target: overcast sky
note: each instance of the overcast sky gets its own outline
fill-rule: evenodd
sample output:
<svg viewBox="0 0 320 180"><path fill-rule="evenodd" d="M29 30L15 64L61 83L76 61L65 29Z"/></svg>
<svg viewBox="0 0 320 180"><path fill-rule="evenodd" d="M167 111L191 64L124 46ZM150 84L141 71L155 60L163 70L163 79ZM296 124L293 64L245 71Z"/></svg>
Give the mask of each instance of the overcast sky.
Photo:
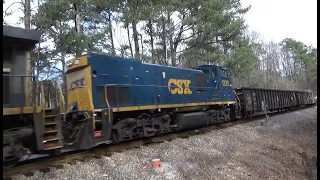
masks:
<svg viewBox="0 0 320 180"><path fill-rule="evenodd" d="M312 45L313 47L317 47L317 0L241 0L243 5L246 6L250 4L252 6L245 16L245 18L250 30L256 31L263 35L266 39L273 40L279 42L283 39L287 37L293 38L297 40L302 42L307 45Z"/></svg>
<svg viewBox="0 0 320 180"><path fill-rule="evenodd" d="M273 40L279 42L283 39L287 37L293 38L306 44L307 45L311 45L317 48L317 0L241 0L244 6L251 5L252 7L245 16L246 22L248 25L250 30L253 30L258 32L266 38L266 40ZM15 25L18 20L18 17L23 15L21 11L17 11L16 14L8 19L11 25ZM8 6L10 1L7 1L8 3L3 6L5 10Z"/></svg>

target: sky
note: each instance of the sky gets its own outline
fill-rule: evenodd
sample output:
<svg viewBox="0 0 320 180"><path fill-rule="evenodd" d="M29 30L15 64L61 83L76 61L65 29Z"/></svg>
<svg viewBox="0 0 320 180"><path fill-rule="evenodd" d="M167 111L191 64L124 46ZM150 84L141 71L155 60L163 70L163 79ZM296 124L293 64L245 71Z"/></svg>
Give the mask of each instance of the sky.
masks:
<svg viewBox="0 0 320 180"><path fill-rule="evenodd" d="M241 0L244 7L251 5L251 9L247 13L245 16L246 23L248 24L250 30L256 31L265 37L266 40L272 40L279 43L283 39L288 37L302 42L307 45L312 45L313 47L317 47L317 0Z"/></svg>
<svg viewBox="0 0 320 180"><path fill-rule="evenodd" d="M262 35L265 40L272 40L276 42L279 42L285 38L289 37L302 42L307 45L312 45L313 47L317 47L317 0L241 0L244 7L250 5L252 6L245 16L246 24L248 24L250 30L255 31ZM11 25L16 26L19 16L23 15L21 11L16 11L14 15L10 16L10 18L6 19ZM7 3L3 6L4 11L10 4L7 0ZM14 8L19 4L15 4L10 8ZM22 27L22 24L18 26Z"/></svg>

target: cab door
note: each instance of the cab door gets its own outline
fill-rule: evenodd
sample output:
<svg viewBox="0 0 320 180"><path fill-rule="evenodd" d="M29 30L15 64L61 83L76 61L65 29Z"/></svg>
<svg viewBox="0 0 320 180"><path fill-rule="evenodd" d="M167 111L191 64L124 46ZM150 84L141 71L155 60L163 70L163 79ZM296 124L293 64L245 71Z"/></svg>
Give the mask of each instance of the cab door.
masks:
<svg viewBox="0 0 320 180"><path fill-rule="evenodd" d="M230 74L227 68L220 67L221 87L221 100L227 100L231 98L229 97L232 91L232 87L230 86L231 84Z"/></svg>
<svg viewBox="0 0 320 180"><path fill-rule="evenodd" d="M219 76L219 69L217 67L213 67L211 70L211 74L210 77L211 75L212 86L213 84L212 89L212 97L214 101L218 101L220 99L220 95L219 90L220 92Z"/></svg>

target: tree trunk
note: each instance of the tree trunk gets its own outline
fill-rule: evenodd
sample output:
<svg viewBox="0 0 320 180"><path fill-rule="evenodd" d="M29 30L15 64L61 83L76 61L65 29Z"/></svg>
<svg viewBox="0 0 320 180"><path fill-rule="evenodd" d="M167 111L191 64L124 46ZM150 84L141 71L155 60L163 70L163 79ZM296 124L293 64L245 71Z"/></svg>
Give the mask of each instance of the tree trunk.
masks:
<svg viewBox="0 0 320 180"><path fill-rule="evenodd" d="M153 33L154 35L153 30L152 21L151 18L148 22L147 27L148 25L150 39L151 51L151 59L153 64L155 64L154 53L154 40Z"/></svg>
<svg viewBox="0 0 320 180"><path fill-rule="evenodd" d="M113 34L112 22L111 17L112 14L110 10L108 10L108 19L109 27L108 29L110 36L112 51L112 55L114 56L116 55L114 43Z"/></svg>
<svg viewBox="0 0 320 180"><path fill-rule="evenodd" d="M133 20L132 23L133 36L135 49L135 59L137 59L140 57L139 46L139 42L137 41L139 41L138 37L137 24L135 20Z"/></svg>
<svg viewBox="0 0 320 180"><path fill-rule="evenodd" d="M183 23L185 15L183 13L182 17L181 21L182 21L177 36L173 42L173 37L172 28L170 27L171 31L170 29L170 44L171 52L172 66L177 66L177 49L179 44L182 40L182 34L184 31L184 21ZM170 16L172 15L168 14L168 18L170 22ZM171 27L171 22L170 25Z"/></svg>
<svg viewBox="0 0 320 180"><path fill-rule="evenodd" d="M128 39L129 43L129 46L131 54L131 58L133 58L133 51L131 41L129 27L128 23L126 26Z"/></svg>
<svg viewBox="0 0 320 180"><path fill-rule="evenodd" d="M30 29L31 27L30 18L31 20L31 13L30 0L25 0L24 5L24 25L25 29ZM37 101L32 103L35 103L39 100L37 99L39 92L36 90L39 88L37 88L32 92L36 92L35 93L28 95L30 96L27 98L32 100L28 102L32 102L33 100ZM35 65L36 64L29 63L30 68L31 72L26 72L28 76L29 75L34 75ZM32 88L37 87L32 85L32 82L28 81L24 81L25 84L26 82L26 85ZM37 82L38 78L35 78L36 82ZM35 106L37 105L35 104L34 104ZM31 56L30 57L31 59Z"/></svg>
<svg viewBox="0 0 320 180"><path fill-rule="evenodd" d="M175 49L173 47L171 54L172 58L171 56L172 60L172 66L177 66L177 62L176 64L177 60L176 54L177 54Z"/></svg>
<svg viewBox="0 0 320 180"><path fill-rule="evenodd" d="M140 35L141 41L141 51L142 49L140 59L143 60L143 40L142 35Z"/></svg>
<svg viewBox="0 0 320 180"><path fill-rule="evenodd" d="M36 106L41 105L40 92L40 90L39 92L41 85L40 87L39 80L39 75L41 71L40 68L41 68L39 63L37 60L35 64L36 66L36 78L35 76L36 82Z"/></svg>
<svg viewBox="0 0 320 180"><path fill-rule="evenodd" d="M172 26L170 17L170 13L168 11L167 14L167 19L168 23L167 21L169 28L169 43L171 55L171 64L172 66L176 66L176 60L173 56L174 52L172 51L174 51L174 47L173 34Z"/></svg>
<svg viewBox="0 0 320 180"><path fill-rule="evenodd" d="M137 22L136 18L137 12L138 1L136 0L130 0L128 1L129 5L129 9L132 14L132 15L128 20L128 22L131 22L132 26L133 37L134 43L135 52L134 57L135 59L139 59L140 57L139 44L139 40L137 26Z"/></svg>
<svg viewBox="0 0 320 180"><path fill-rule="evenodd" d="M75 15L75 21L76 33L75 37L76 47L76 56L81 56L81 51L80 47L81 43L81 20L80 11L76 3L72 4L74 5Z"/></svg>
<svg viewBox="0 0 320 180"><path fill-rule="evenodd" d="M66 74L64 73L66 69L65 68L65 54L62 54L61 57L62 71L63 81L63 85L62 89L64 97L65 106L64 107L65 109L64 110L66 111L68 107L66 107L68 104L67 91L68 93L67 87L67 83Z"/></svg>
<svg viewBox="0 0 320 180"><path fill-rule="evenodd" d="M24 23L25 29L30 29L31 25L30 26L31 13L31 9L30 0L25 0L25 2L24 7L25 5L24 12Z"/></svg>
<svg viewBox="0 0 320 180"><path fill-rule="evenodd" d="M166 39L166 28L165 19L166 18L162 17L162 34L163 50L163 55L164 63L167 64L167 54Z"/></svg>

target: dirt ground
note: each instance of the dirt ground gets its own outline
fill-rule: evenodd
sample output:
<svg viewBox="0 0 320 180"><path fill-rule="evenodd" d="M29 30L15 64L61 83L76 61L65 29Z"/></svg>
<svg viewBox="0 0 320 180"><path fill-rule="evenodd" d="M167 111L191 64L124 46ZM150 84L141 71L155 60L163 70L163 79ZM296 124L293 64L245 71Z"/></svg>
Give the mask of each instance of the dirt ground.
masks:
<svg viewBox="0 0 320 180"><path fill-rule="evenodd" d="M187 139L176 139L172 141L149 146L144 146L138 149L128 150L122 153L117 153L110 157L104 157L101 159L94 159L87 162L79 162L75 165L68 165L63 169L55 169L48 173L44 174L40 172L31 177L26 177L22 175L16 176L15 179L108 179L200 179L216 179L220 180L229 179L291 179L289 180L317 179L317 107L312 107L307 109L275 116L270 118L266 126L261 126L261 121L256 121L220 130L214 130L205 134L194 136ZM162 163L162 167L158 169L152 169L150 161L155 158L159 158Z"/></svg>

